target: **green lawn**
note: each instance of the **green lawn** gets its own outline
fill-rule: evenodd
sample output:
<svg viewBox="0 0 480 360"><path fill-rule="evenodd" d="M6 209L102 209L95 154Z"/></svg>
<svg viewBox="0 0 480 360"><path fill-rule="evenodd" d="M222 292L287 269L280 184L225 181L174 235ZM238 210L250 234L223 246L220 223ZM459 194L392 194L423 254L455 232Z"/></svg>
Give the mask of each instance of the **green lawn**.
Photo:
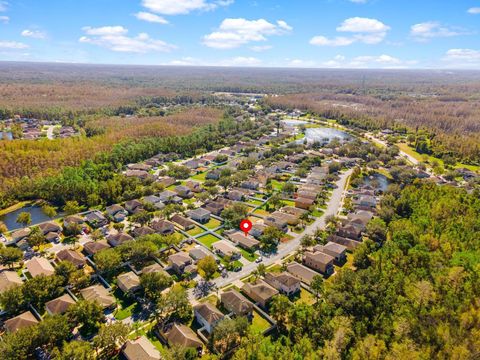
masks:
<svg viewBox="0 0 480 360"><path fill-rule="evenodd" d="M202 172L204 173L201 173L191 176L191 179L194 180L205 181L206 179L207 172Z"/></svg>
<svg viewBox="0 0 480 360"><path fill-rule="evenodd" d="M322 216L323 212L323 211L316 209L313 211L312 211L311 215L315 217L319 217Z"/></svg>
<svg viewBox="0 0 480 360"><path fill-rule="evenodd" d="M256 311L253 312L253 317L251 326L254 330L259 332L262 333L266 330L272 325Z"/></svg>
<svg viewBox="0 0 480 360"><path fill-rule="evenodd" d="M265 216L270 215L268 214L270 213L265 210L260 208L260 209L255 210L254 213L254 214L262 216Z"/></svg>
<svg viewBox="0 0 480 360"><path fill-rule="evenodd" d="M114 315L117 320L123 320L129 317L134 313L134 309L136 308L138 304L135 302L131 304L124 308L122 307L115 311Z"/></svg>
<svg viewBox="0 0 480 360"><path fill-rule="evenodd" d="M284 184L284 182L281 182L277 180L271 180L272 187L273 189L279 191L277 190L281 190Z"/></svg>
<svg viewBox="0 0 480 360"><path fill-rule="evenodd" d="M246 250L239 247L238 248L244 258L251 262L255 261L258 257L259 256L254 253L251 253Z"/></svg>
<svg viewBox="0 0 480 360"><path fill-rule="evenodd" d="M305 289L303 288L301 288L300 293L292 300L296 303L303 303L309 305L311 305L316 302L315 301L314 295Z"/></svg>
<svg viewBox="0 0 480 360"><path fill-rule="evenodd" d="M295 207L295 201L291 200L282 200L282 201L285 205L286 206L290 206Z"/></svg>
<svg viewBox="0 0 480 360"><path fill-rule="evenodd" d="M260 206L264 203L262 201L258 200L248 200L247 203L250 204L257 206Z"/></svg>
<svg viewBox="0 0 480 360"><path fill-rule="evenodd" d="M194 228L186 232L191 236L194 236L199 234L205 231L201 228L197 226L194 227Z"/></svg>
<svg viewBox="0 0 480 360"><path fill-rule="evenodd" d="M129 337L130 339L134 339L139 336L146 336L153 345L161 352L165 351L164 347L160 341L155 335L153 331L153 328L155 324L156 323L152 322L141 329L136 329L133 334L132 333Z"/></svg>
<svg viewBox="0 0 480 360"><path fill-rule="evenodd" d="M221 221L218 220L213 218L210 218L209 222L208 222L205 224L204 225L205 227L211 230L212 229L214 229L220 226L221 225Z"/></svg>
<svg viewBox="0 0 480 360"><path fill-rule="evenodd" d="M213 243L214 243L220 240L220 239L216 237L211 234L207 234L196 239L199 241L203 244L209 248L211 248Z"/></svg>

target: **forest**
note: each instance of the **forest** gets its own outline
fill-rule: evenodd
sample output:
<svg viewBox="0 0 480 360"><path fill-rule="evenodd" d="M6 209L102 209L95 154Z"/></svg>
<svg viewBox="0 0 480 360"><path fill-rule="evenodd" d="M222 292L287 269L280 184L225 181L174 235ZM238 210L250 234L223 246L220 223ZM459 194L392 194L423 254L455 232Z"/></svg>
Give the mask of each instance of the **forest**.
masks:
<svg viewBox="0 0 480 360"><path fill-rule="evenodd" d="M279 331L276 337L264 338L251 334L245 339L233 358L237 360L250 359L456 359L476 359L480 348L480 289L478 285L480 278L480 244L478 240L480 229L480 199L478 194L468 194L463 190L418 182L402 189L393 185L382 201L379 219L369 226L369 232L376 234L375 241L367 240L354 254L354 270L345 268L324 285L320 282L314 289L318 297L314 306L292 304L285 298L274 303L274 316L279 323Z"/></svg>

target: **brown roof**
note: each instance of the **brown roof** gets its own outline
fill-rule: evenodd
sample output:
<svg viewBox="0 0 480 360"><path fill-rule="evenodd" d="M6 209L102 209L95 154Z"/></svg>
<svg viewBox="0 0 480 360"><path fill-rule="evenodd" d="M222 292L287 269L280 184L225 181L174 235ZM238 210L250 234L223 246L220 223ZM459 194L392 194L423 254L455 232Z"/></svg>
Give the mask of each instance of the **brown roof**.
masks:
<svg viewBox="0 0 480 360"><path fill-rule="evenodd" d="M210 324L212 324L224 318L224 314L213 305L208 302L207 302L196 305L193 310L197 313Z"/></svg>
<svg viewBox="0 0 480 360"><path fill-rule="evenodd" d="M76 266L79 267L85 265L86 260L84 256L77 252L73 250L69 249L65 249L60 251L56 254L56 257L60 260L64 261L68 261L72 263Z"/></svg>
<svg viewBox="0 0 480 360"><path fill-rule="evenodd" d="M55 270L51 264L46 258L40 257L34 257L26 263L26 268L27 266L28 271L32 277L35 277L39 275L45 275L47 276L55 274Z"/></svg>
<svg viewBox="0 0 480 360"><path fill-rule="evenodd" d="M38 322L37 318L29 311L28 311L6 321L5 322L5 326L6 330L10 332L14 332L18 330L19 329L28 327L37 324Z"/></svg>
<svg viewBox="0 0 480 360"><path fill-rule="evenodd" d="M142 269L142 274L158 272L160 272L168 275L166 271L164 270L160 264L156 263L153 264L148 266L147 266Z"/></svg>
<svg viewBox="0 0 480 360"><path fill-rule="evenodd" d="M191 263L192 260L188 254L182 251L179 252L174 254L173 254L168 257L168 260L173 264L177 265L178 266L182 266Z"/></svg>
<svg viewBox="0 0 480 360"><path fill-rule="evenodd" d="M140 279L134 272L130 271L131 272L120 274L117 278L117 284L120 289L124 291L130 291L130 290L138 288L140 285Z"/></svg>
<svg viewBox="0 0 480 360"><path fill-rule="evenodd" d="M310 284L313 279L313 277L319 275L318 273L310 269L305 266L295 262L293 262L288 265L287 266L287 271L301 280L307 284Z"/></svg>
<svg viewBox="0 0 480 360"><path fill-rule="evenodd" d="M266 301L278 294L278 291L268 284L261 279L257 279L256 282L250 283L245 284L242 289L246 291L249 296L252 295L255 297L254 300L261 299L262 301Z"/></svg>
<svg viewBox="0 0 480 360"><path fill-rule="evenodd" d="M107 236L107 240L109 244L115 247L116 246L118 246L126 242L133 240L133 237L127 234L128 233L119 232L116 234Z"/></svg>
<svg viewBox="0 0 480 360"><path fill-rule="evenodd" d="M105 249L110 248L110 246L106 240L99 240L97 241L91 241L85 244L84 245L84 249L87 254L92 255L93 255L100 251Z"/></svg>
<svg viewBox="0 0 480 360"><path fill-rule="evenodd" d="M102 286L97 284L80 290L80 293L85 300L92 301L96 301L105 308L107 308L115 304L115 298L110 294L106 288Z"/></svg>
<svg viewBox="0 0 480 360"><path fill-rule="evenodd" d="M75 304L75 300L69 295L65 294L61 296L46 303L45 306L48 312L52 314L62 314L66 312L71 305Z"/></svg>
<svg viewBox="0 0 480 360"><path fill-rule="evenodd" d="M165 333L165 337L170 345L175 345L184 347L199 348L203 347L203 343L201 341L191 328L185 325L177 323L174 323L169 326L169 329Z"/></svg>
<svg viewBox="0 0 480 360"><path fill-rule="evenodd" d="M251 248L258 245L260 242L254 238L245 236L242 232L236 232L228 236L233 242L248 248Z"/></svg>
<svg viewBox="0 0 480 360"><path fill-rule="evenodd" d="M292 275L286 272L283 272L278 274L272 273L268 273L265 275L265 279L269 284L271 280L272 280L276 281L280 283L285 286L289 287L297 284L301 281Z"/></svg>
<svg viewBox="0 0 480 360"><path fill-rule="evenodd" d="M306 257L304 258L310 259L315 262L321 264L327 265L329 263L333 262L334 258L331 256L327 254L320 252L314 252L316 253L309 252L305 252L304 256Z"/></svg>
<svg viewBox="0 0 480 360"><path fill-rule="evenodd" d="M253 304L236 290L232 289L221 294L221 300L225 307L233 312L237 315L242 315L247 314L251 312L253 308Z"/></svg>
<svg viewBox="0 0 480 360"><path fill-rule="evenodd" d="M23 283L19 276L16 272L12 271L4 271L0 272L0 293L4 292L5 291L14 286L20 285L24 284Z"/></svg>
<svg viewBox="0 0 480 360"><path fill-rule="evenodd" d="M151 227L153 229L156 231L164 232L162 231L165 231L163 230L172 229L173 231L174 227L172 223L168 221L160 219L161 220L159 220L152 222Z"/></svg>
<svg viewBox="0 0 480 360"><path fill-rule="evenodd" d="M182 217L181 215L175 214L176 215L172 216L171 221L176 223L181 226L185 228L196 225L194 223L186 218Z"/></svg>
<svg viewBox="0 0 480 360"><path fill-rule="evenodd" d="M160 352L158 350L145 336L141 336L135 340L128 340L125 344L122 351L123 354L127 360L160 360L161 358Z"/></svg>

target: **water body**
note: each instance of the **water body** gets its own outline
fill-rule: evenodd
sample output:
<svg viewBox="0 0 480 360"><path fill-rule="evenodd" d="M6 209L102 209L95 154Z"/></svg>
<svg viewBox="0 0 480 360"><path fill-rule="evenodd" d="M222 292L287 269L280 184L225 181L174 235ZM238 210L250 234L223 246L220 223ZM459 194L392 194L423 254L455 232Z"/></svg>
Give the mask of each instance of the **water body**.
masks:
<svg viewBox="0 0 480 360"><path fill-rule="evenodd" d="M363 180L365 185L367 185L371 186L376 189L380 190L384 193L386 191L390 182L389 182L388 178L384 175L379 173L375 173L370 176L365 176Z"/></svg>
<svg viewBox="0 0 480 360"><path fill-rule="evenodd" d="M310 143L318 142L321 143L326 144L330 142L335 139L342 141L340 142L348 141L352 138L349 134L343 131L334 128L326 127L314 127L312 128L307 128L305 132L305 138L298 140L297 139L297 143L303 143L306 137L307 142ZM295 120L281 120L285 125L290 126L297 127L301 125L311 124L307 121Z"/></svg>
<svg viewBox="0 0 480 360"><path fill-rule="evenodd" d="M37 206L27 206L8 213L0 217L0 221L4 222L8 229L10 231L22 228L25 226L16 222L18 215L22 212L27 212L31 214L32 221L31 225L36 225L48 221L53 220L43 213L41 207Z"/></svg>
<svg viewBox="0 0 480 360"><path fill-rule="evenodd" d="M292 126L294 127L299 126L303 124L304 125L308 124L308 122L306 121L298 120L288 119L286 120L281 120L282 123L288 126Z"/></svg>
<svg viewBox="0 0 480 360"><path fill-rule="evenodd" d="M0 140L12 140L13 138L13 136L11 132L4 132L0 131Z"/></svg>

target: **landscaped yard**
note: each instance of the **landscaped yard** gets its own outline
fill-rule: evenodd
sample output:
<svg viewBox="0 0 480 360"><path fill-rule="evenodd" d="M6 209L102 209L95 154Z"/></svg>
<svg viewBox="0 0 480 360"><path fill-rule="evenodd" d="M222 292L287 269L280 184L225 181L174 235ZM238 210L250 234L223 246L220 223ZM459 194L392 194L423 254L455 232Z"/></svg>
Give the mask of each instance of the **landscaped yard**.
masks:
<svg viewBox="0 0 480 360"><path fill-rule="evenodd" d="M129 339L134 339L140 336L146 336L152 343L161 353L165 350L159 339L154 335L153 328L156 322L151 322L143 328L140 329L136 329L133 334L130 335Z"/></svg>
<svg viewBox="0 0 480 360"><path fill-rule="evenodd" d="M204 173L200 173L193 176L191 176L191 179L195 180L204 181L206 180L206 176L207 172L202 172Z"/></svg>
<svg viewBox="0 0 480 360"><path fill-rule="evenodd" d="M259 200L254 200L250 199L246 202L249 204L251 204L255 206L260 206L264 203L263 202Z"/></svg>
<svg viewBox="0 0 480 360"><path fill-rule="evenodd" d="M115 298L117 299L118 307L114 314L115 318L120 321L125 319L132 315L135 311L135 309L138 305L138 303L132 299L124 295L122 291L120 289L116 289L114 293Z"/></svg>
<svg viewBox="0 0 480 360"><path fill-rule="evenodd" d="M258 257L259 256L254 253L251 253L246 250L239 247L238 248L244 258L251 262L255 261Z"/></svg>
<svg viewBox="0 0 480 360"><path fill-rule="evenodd" d="M213 218L210 218L209 222L203 225L206 227L211 230L212 229L214 229L220 226L221 225L221 221L218 220Z"/></svg>
<svg viewBox="0 0 480 360"><path fill-rule="evenodd" d="M285 206L290 206L295 207L295 202L292 200L283 200L282 198L282 202L283 202Z"/></svg>
<svg viewBox="0 0 480 360"><path fill-rule="evenodd" d="M194 228L186 232L191 236L194 236L199 234L205 231L201 228L197 226L194 227Z"/></svg>
<svg viewBox="0 0 480 360"><path fill-rule="evenodd" d="M264 216L268 216L269 214L270 213L265 210L260 208L256 210L253 213L257 215Z"/></svg>
<svg viewBox="0 0 480 360"><path fill-rule="evenodd" d="M272 325L256 311L254 311L253 314L252 324L252 328L257 331L262 333L266 330Z"/></svg>
<svg viewBox="0 0 480 360"><path fill-rule="evenodd" d="M301 288L300 293L292 300L296 303L303 303L309 305L313 304L315 301L314 295L305 289L303 288Z"/></svg>
<svg viewBox="0 0 480 360"><path fill-rule="evenodd" d="M320 209L315 209L312 213L311 212L312 216L317 217L319 217L323 215L323 211L319 210Z"/></svg>
<svg viewBox="0 0 480 360"><path fill-rule="evenodd" d="M199 241L204 245L211 249L212 245L212 244L220 240L220 239L211 234L207 234L196 239Z"/></svg>

